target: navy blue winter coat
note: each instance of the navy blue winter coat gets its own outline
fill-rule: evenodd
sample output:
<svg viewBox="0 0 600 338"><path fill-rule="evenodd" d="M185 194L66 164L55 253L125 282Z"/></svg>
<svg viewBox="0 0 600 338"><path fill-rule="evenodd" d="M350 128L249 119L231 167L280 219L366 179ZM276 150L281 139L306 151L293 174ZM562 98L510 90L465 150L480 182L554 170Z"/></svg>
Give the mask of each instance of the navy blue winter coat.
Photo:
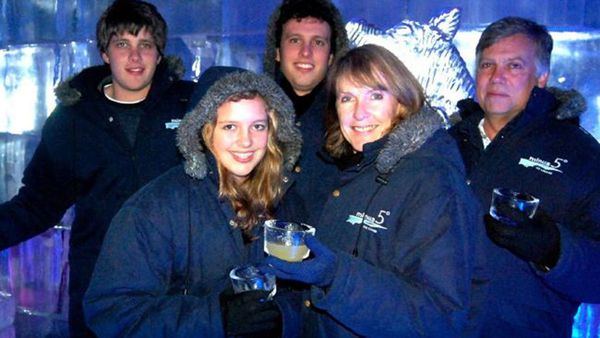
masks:
<svg viewBox="0 0 600 338"><path fill-rule="evenodd" d="M483 298L484 287L483 263L476 262L480 229L480 213L474 197L464 181L464 171L459 152L452 138L441 128L442 120L434 113L425 109L397 125L387 137L365 146L362 160L344 170L337 188L331 192L317 226L316 236L338 254L338 265L332 285L325 290L312 286L310 297L311 305L307 315L304 336L309 337L464 337L472 334L477 321L475 309L471 299L473 293Z"/></svg>
<svg viewBox="0 0 600 338"><path fill-rule="evenodd" d="M276 83L267 77L236 70L217 69L223 77L207 71L207 75L215 80L201 100L185 117L178 129L178 145L185 159L184 165L176 167L150 183L128 200L112 221L85 299L85 311L88 324L100 337L224 337L224 332L218 295L231 285L228 272L234 267L246 263L258 262L264 258L262 238L258 224L254 229L259 238L245 245L241 230L235 226L235 213L229 200L219 197L219 172L214 158L201 141L201 132L204 126L216 118L218 109L232 95L251 90L258 92L277 117L276 139L282 151L283 165L288 171L297 160L302 143L300 131L294 127L294 114L292 104ZM284 337L299 335L299 299L292 297L289 302L282 290L274 297L282 312ZM296 202L292 200L287 203L279 203L278 215L285 219L295 219ZM290 176L282 175L280 198L293 182Z"/></svg>
<svg viewBox="0 0 600 338"><path fill-rule="evenodd" d="M484 337L570 337L574 315L580 302L600 303L600 147L597 141L575 124L559 120L554 116L572 115L581 111L585 105L580 95L572 92L555 91L559 100L547 90L535 88L525 109L499 132L484 151L478 127L484 113L476 102L470 100L461 102L463 120L450 130L459 144L467 169L469 182L485 209L489 209L493 187L506 187L531 193L540 199L540 208L559 224L560 238L560 255L557 265L547 274L489 241L487 256L494 275L490 287L490 296L486 304L489 312L484 322Z"/></svg>
<svg viewBox="0 0 600 338"><path fill-rule="evenodd" d="M224 333L218 294L231 285L228 274L233 267L247 263L255 263L264 260L263 243L260 226L255 228L258 239L248 245L244 244L241 231L232 227L234 215L230 202L218 198L218 175L213 158L209 157L209 170L205 179L197 180L187 175L181 166L172 169L142 189L128 201L114 219L108 233L87 294L85 307L88 323L100 337L224 337ZM285 337L296 336L299 331L298 324L290 324L298 319L299 304L278 300L283 295L280 291L275 298L282 311Z"/></svg>
<svg viewBox="0 0 600 338"><path fill-rule="evenodd" d="M302 133L303 141L302 152L298 162L294 168L294 172L298 174L295 185L290 188L301 197L306 213L301 220L311 224L317 221L327 197L327 193L334 184L337 171L336 164L327 159L323 150L325 131L326 92L323 83L315 88L311 94L313 101L305 112L296 116L296 125ZM291 86L279 71L277 71L278 82L290 97L294 97L293 90Z"/></svg>
<svg viewBox="0 0 600 338"><path fill-rule="evenodd" d="M172 59L166 58L158 65L148 97L140 106L144 112L140 119L135 145L131 146L125 134L112 115L109 105L113 104L104 95L100 85L111 73L108 65L90 67L57 88L58 106L46 121L42 131L41 141L24 173L23 186L15 197L0 206L0 248L8 247L30 238L56 225L69 207L75 204L75 218L71 229L69 258L70 270L70 320L74 330L84 330L82 306L81 302L88 283L108 225L125 200L146 183L181 162L175 139L176 125L185 113L188 98L193 88L193 82L178 80L184 69Z"/></svg>

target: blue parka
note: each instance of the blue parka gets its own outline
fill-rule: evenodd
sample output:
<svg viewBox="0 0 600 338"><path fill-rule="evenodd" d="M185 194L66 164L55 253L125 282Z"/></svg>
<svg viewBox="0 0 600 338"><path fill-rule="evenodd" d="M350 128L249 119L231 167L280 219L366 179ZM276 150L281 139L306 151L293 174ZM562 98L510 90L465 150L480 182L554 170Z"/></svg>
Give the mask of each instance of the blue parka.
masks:
<svg viewBox="0 0 600 338"><path fill-rule="evenodd" d="M131 145L110 108L113 103L104 96L101 85L110 79L111 72L108 65L90 67L57 87L56 92L59 104L44 124L40 142L24 173L22 186L16 196L0 206L0 248L6 248L32 237L56 225L69 207L75 205L75 216L72 226L69 245L69 297L69 317L72 334L82 334L86 330L83 321L82 299L89 282L95 262L110 221L127 198L145 184L183 161L176 145L175 134L178 123L185 113L189 96L193 89L193 82L179 80L184 71L180 60L166 57L157 67L148 96L140 105L141 114L135 145Z"/></svg>
<svg viewBox="0 0 600 338"><path fill-rule="evenodd" d="M551 93L546 89L535 88L532 92L526 108L503 128L484 151L478 126L484 114L477 103L471 100L460 102L462 121L450 129L459 145L467 169L469 182L485 210L489 209L493 187L506 187L531 193L540 199L539 207L558 223L560 234L560 256L556 266L547 273L488 241L488 263L494 273L486 305L488 313L485 319L483 335L487 337L570 337L573 318L580 302L600 303L600 147L597 141L575 123L556 118L576 116L585 109L585 102L579 93L555 90Z"/></svg>
<svg viewBox="0 0 600 338"><path fill-rule="evenodd" d="M338 264L333 283L325 290L314 286L304 304L308 306L304 337L463 337L472 335L477 324L477 312L472 301L473 296L484 297L485 274L482 254L478 254L481 229L480 211L474 197L464 181L464 171L459 152L452 138L442 128L442 119L431 110L423 110L397 125L385 138L365 146L362 160L342 171L338 187L332 191L317 225L316 235L322 242L337 253Z"/></svg>
<svg viewBox="0 0 600 338"><path fill-rule="evenodd" d="M328 192L334 185L338 170L335 164L324 156L323 148L325 133L324 119L327 99L325 89L323 83L314 89L317 91L313 93L314 99L308 110L300 116L296 116L296 126L301 130L303 139L303 146L301 155L298 162L294 168L294 171L297 175L296 184L291 187L295 194L302 198L303 208L307 211L302 217L302 221L311 224L317 221L326 200ZM291 88L281 74L278 82L284 89Z"/></svg>
<svg viewBox="0 0 600 338"><path fill-rule="evenodd" d="M248 244L244 243L241 230L235 226L235 215L230 202L219 197L219 176L214 156L204 150L201 141L201 128L216 116L217 109L230 95L253 89L258 91L279 116L276 136L282 147L286 168L290 170L299 155L301 144L301 134L293 125L294 118L291 103L275 83L269 79L246 72L234 72L224 77L209 88L205 96L191 112L187 114L178 131L178 144L186 160L184 165L176 167L150 183L127 201L111 223L85 299L85 312L88 325L101 337L223 337L224 333L218 295L230 285L229 272L233 267L246 263L258 262L264 258L262 239L258 225L254 229L258 239ZM299 331L298 324L290 324L300 316L288 315L301 308L284 299L284 293L278 293L275 298L283 315L283 329L286 337L297 335ZM292 182L289 176L282 176L282 191L286 190ZM291 212L280 211L287 217L294 218Z"/></svg>

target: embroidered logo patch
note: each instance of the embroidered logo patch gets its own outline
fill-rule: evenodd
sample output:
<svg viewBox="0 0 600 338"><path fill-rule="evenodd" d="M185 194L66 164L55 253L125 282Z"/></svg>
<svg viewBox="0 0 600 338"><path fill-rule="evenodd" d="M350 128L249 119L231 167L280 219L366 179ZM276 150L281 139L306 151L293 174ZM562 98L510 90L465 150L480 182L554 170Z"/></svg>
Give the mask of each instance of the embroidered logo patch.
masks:
<svg viewBox="0 0 600 338"><path fill-rule="evenodd" d="M179 126L181 122L181 119L173 119L169 122L165 123L165 128L168 129L177 129Z"/></svg>
<svg viewBox="0 0 600 338"><path fill-rule="evenodd" d="M380 210L379 214L376 218L372 216L366 215L362 212L358 212L354 215L349 215L346 221L347 222L353 225L362 224L363 228L374 233L378 233L378 230L387 230L388 228L382 225L385 221L385 217L390 215L390 211L384 210Z"/></svg>
<svg viewBox="0 0 600 338"><path fill-rule="evenodd" d="M527 159L523 158L520 159L518 164L526 168L534 168L537 170L549 175L553 175L555 173L564 173L560 168L563 163L568 163L567 159L560 158L556 158L552 163L532 156Z"/></svg>

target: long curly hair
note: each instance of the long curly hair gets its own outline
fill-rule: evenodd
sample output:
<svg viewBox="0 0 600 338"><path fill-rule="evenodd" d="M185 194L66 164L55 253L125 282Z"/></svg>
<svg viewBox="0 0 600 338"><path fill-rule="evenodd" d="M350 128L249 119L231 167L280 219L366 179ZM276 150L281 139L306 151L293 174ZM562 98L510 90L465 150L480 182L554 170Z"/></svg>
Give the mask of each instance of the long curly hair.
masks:
<svg viewBox="0 0 600 338"><path fill-rule="evenodd" d="M268 119L268 137L267 148L264 156L243 183L239 184L225 167L221 163L217 163L219 175L219 198L229 200L236 215L235 219L236 227L241 229L245 239L249 241L256 239L252 234L253 227L264 220L273 216L274 205L280 196L283 167L283 155L281 146L276 137L278 126L275 110L271 107L257 91L252 90L238 93L227 98L225 102L237 102L259 98L265 103ZM214 153L212 143L216 121L216 117L211 122L206 124L202 129L202 139L207 148Z"/></svg>

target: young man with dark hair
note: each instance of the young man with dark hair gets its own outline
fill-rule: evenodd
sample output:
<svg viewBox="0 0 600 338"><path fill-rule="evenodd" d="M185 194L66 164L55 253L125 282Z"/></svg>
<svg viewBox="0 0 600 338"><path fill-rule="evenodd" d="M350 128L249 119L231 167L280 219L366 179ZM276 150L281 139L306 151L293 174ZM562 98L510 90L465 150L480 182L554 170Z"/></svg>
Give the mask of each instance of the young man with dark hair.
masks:
<svg viewBox="0 0 600 338"><path fill-rule="evenodd" d="M486 309L482 337L571 337L573 318L581 302L600 303L600 263L600 146L597 141L574 122L585 109L585 100L577 92L546 88L549 75L552 38L544 26L523 18L507 17L493 23L484 30L477 46L476 101L470 99L459 102L463 120L449 130L457 141L467 170L468 181L485 210L489 210L493 189L499 187L532 194L540 200L539 208L532 219L517 213L513 215L514 224L508 224L485 215L487 235L491 240L486 256L490 269L494 274L490 283L489 298L483 303Z"/></svg>
<svg viewBox="0 0 600 338"><path fill-rule="evenodd" d="M126 199L146 183L182 161L176 146L175 131L186 110L193 83L180 80L183 73L181 62L164 56L167 31L167 25L155 6L143 1L128 1L116 0L102 15L97 26L98 47L105 64L88 68L57 87L56 92L59 103L44 125L41 141L24 173L23 185L16 196L0 206L0 248L6 248L28 239L54 226L71 205L76 206L70 241L69 329L72 337L94 337L93 333L87 329L83 318L82 299L88 285L106 231L110 221Z"/></svg>
<svg viewBox="0 0 600 338"><path fill-rule="evenodd" d="M304 221L309 221L318 219L328 189L322 189L334 175L328 174L337 169L334 165L325 161L320 153L323 145L325 131L324 124L324 115L326 100L323 85L328 70L334 59L346 51L349 44L341 15L333 3L328 0L284 0L271 16L267 30L267 37L263 68L264 72L274 77L293 102L296 114L296 124L302 132L304 145L299 163L294 170L300 174L294 188L303 199L310 218Z"/></svg>

